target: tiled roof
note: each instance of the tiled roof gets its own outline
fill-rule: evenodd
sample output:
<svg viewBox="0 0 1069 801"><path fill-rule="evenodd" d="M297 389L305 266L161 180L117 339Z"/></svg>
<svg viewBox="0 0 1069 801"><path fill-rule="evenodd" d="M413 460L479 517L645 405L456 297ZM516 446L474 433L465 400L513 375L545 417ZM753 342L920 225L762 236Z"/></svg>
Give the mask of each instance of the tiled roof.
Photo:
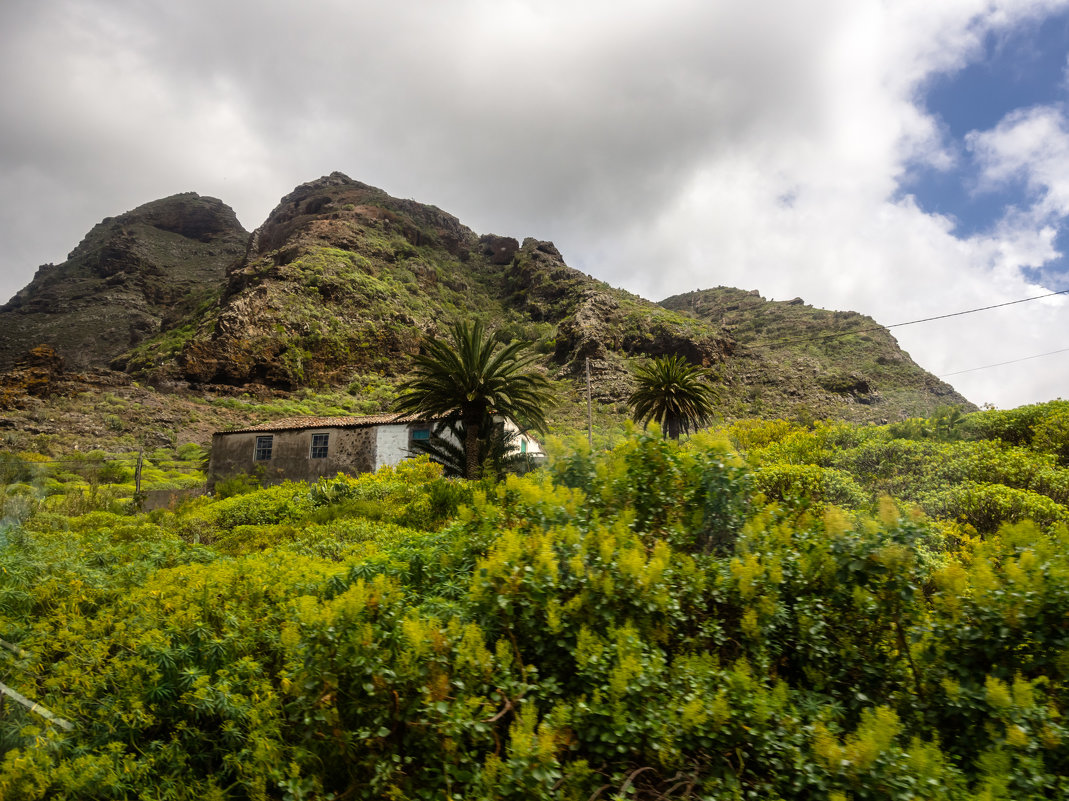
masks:
<svg viewBox="0 0 1069 801"><path fill-rule="evenodd" d="M228 430L220 433L272 432L286 430L295 430L319 428L355 428L386 424L403 424L419 422L429 422L444 418L407 414L386 413L374 415L334 417L314 417L310 416L280 419L248 427Z"/></svg>

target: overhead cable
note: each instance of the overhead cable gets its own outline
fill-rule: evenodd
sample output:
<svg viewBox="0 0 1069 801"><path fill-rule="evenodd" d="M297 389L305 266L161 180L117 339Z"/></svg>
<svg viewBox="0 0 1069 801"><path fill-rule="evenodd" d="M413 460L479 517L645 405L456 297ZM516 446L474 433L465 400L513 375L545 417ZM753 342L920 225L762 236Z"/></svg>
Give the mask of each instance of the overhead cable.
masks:
<svg viewBox="0 0 1069 801"><path fill-rule="evenodd" d="M753 344L746 347L766 347L771 345L830 340L856 334L879 331L955 317L1033 301L1060 295L1069 294L1069 289L1032 297L981 307L910 321L887 325L881 325L820 336L782 339Z"/></svg>
<svg viewBox="0 0 1069 801"><path fill-rule="evenodd" d="M971 372L993 368L1030 360L1061 353L1069 352L1069 348L1057 350L1016 359L994 364L971 368L950 373L938 375L939 378L944 378Z"/></svg>

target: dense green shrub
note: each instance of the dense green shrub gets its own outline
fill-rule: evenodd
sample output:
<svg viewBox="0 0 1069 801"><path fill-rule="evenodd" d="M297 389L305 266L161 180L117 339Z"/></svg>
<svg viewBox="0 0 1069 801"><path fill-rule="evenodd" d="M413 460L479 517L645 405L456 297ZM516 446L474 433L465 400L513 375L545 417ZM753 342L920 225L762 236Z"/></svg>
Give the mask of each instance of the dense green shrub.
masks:
<svg viewBox="0 0 1069 801"><path fill-rule="evenodd" d="M858 508L865 505L868 499L861 487L846 472L833 468L826 468L804 464L773 464L761 468L754 473L754 486L769 499L778 501L828 503Z"/></svg>
<svg viewBox="0 0 1069 801"><path fill-rule="evenodd" d="M1044 526L1069 522L1069 509L1038 493L997 484L967 481L941 492L933 492L921 498L921 505L932 516L958 520L968 524L982 534L992 534L1001 526L1006 523L1030 520Z"/></svg>
<svg viewBox="0 0 1069 801"><path fill-rule="evenodd" d="M30 654L4 662L6 682L76 725L69 733L20 710L0 724L0 796L6 799L545 798L907 799L1039 801L1069 794L1069 732L1063 723L1069 670L1069 541L1064 508L1040 488L1059 489L1064 473L1048 455L1004 444L895 440L881 428L847 431L769 425L734 428L758 467L749 469L725 442L704 434L682 444L640 434L597 456L580 447L560 454L550 469L499 483L447 481L425 460L368 475L280 485L226 498L205 498L153 515L33 508L0 538L0 636ZM929 514L949 518L936 526L910 503L876 498L877 487L900 486L924 499L923 480L931 480ZM897 477L883 458L903 453L916 473ZM1038 522L1005 523L1026 514Z"/></svg>
<svg viewBox="0 0 1069 801"><path fill-rule="evenodd" d="M1028 405L1009 410L997 410L977 412L967 416L961 427L967 436L977 439L997 439L1010 445L1029 446L1033 444L1037 428L1043 428L1047 419L1051 417L1063 417L1069 410L1069 401L1058 400L1047 403Z"/></svg>

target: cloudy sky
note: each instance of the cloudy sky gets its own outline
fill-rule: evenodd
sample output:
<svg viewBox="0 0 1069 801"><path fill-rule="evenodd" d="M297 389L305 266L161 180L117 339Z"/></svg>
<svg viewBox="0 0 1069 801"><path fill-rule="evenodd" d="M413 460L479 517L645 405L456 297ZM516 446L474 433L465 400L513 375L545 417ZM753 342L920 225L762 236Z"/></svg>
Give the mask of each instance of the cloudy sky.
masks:
<svg viewBox="0 0 1069 801"><path fill-rule="evenodd" d="M448 210L478 232L554 240L571 266L653 299L718 284L758 290L769 299L801 297L817 307L858 310L890 324L1069 290L1069 0L398 0L389 4L344 0L4 0L0 7L0 284L0 303L28 282L40 263L61 261L96 221L181 190L221 197L252 230L293 186L333 171ZM1069 351L1069 332L1069 294L893 331L920 365L947 379L972 401L1004 407L1069 396Z"/></svg>

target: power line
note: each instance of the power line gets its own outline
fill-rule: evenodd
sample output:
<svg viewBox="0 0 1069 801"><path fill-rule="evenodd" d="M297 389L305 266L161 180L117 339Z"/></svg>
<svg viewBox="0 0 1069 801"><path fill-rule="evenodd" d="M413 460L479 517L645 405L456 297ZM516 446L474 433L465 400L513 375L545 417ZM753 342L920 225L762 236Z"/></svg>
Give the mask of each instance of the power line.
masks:
<svg viewBox="0 0 1069 801"><path fill-rule="evenodd" d="M999 363L961 370L946 374L939 375L938 378L944 378L970 372L988 369L1026 361L1056 354L1069 352L1069 348L1067 348L1015 359Z"/></svg>
<svg viewBox="0 0 1069 801"><path fill-rule="evenodd" d="M886 326L888 328L898 327L964 315L1032 301L1064 294L1069 294L1069 290L1062 290L1028 298L1005 302L988 306L947 314Z"/></svg>
<svg viewBox="0 0 1069 801"><path fill-rule="evenodd" d="M940 320L1023 303L1065 294L1069 294L1069 289L1042 295L981 307L910 321L887 325L881 325L832 334L811 337L791 338L758 343L747 346L753 348L781 344L788 344L835 339L856 334L887 330L893 328Z"/></svg>

